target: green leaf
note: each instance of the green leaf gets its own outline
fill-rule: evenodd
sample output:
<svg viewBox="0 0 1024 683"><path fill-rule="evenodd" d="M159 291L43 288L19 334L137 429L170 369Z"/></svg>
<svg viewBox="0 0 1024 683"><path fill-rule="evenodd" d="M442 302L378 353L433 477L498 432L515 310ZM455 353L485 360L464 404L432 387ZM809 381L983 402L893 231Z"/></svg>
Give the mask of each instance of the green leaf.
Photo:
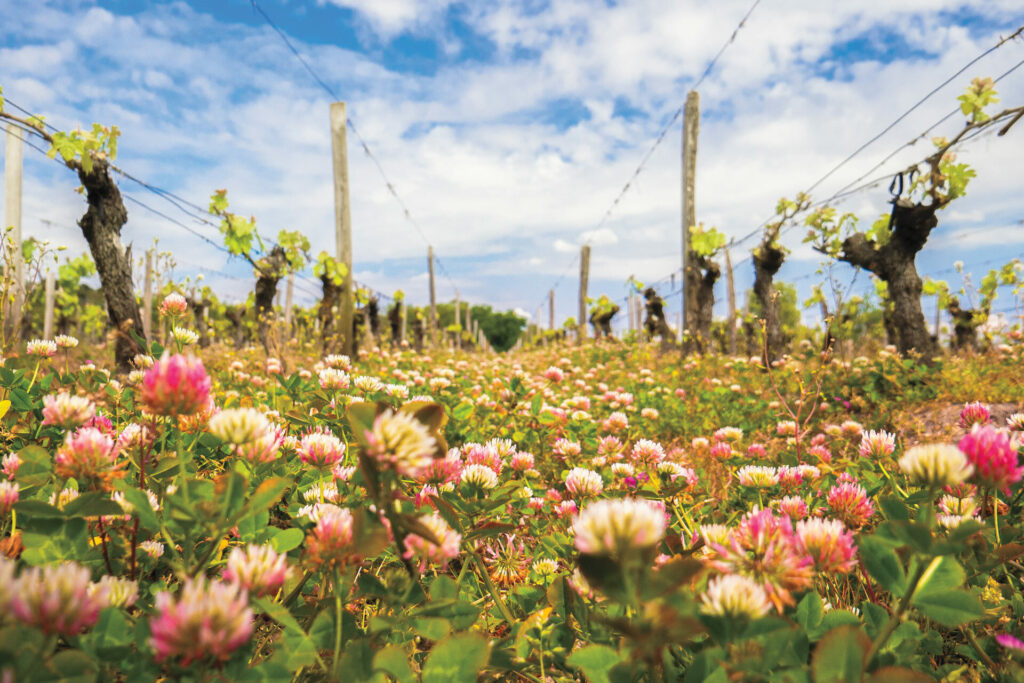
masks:
<svg viewBox="0 0 1024 683"><path fill-rule="evenodd" d="M277 622L286 629L305 635L305 631L291 613L284 606L269 599L257 597L252 600L265 614Z"/></svg>
<svg viewBox="0 0 1024 683"><path fill-rule="evenodd" d="M590 683L610 683L609 672L612 668L625 660L624 656L609 646L600 644L590 644L574 652L568 657L567 662L570 666L580 669Z"/></svg>
<svg viewBox="0 0 1024 683"><path fill-rule="evenodd" d="M281 529L271 538L270 543L271 547L279 553L286 553L291 550L298 547L304 541L304 535L301 529L295 528Z"/></svg>
<svg viewBox="0 0 1024 683"><path fill-rule="evenodd" d="M462 401L452 409L452 418L457 421L460 422L467 420L472 413L474 408L473 404L468 401Z"/></svg>
<svg viewBox="0 0 1024 683"><path fill-rule="evenodd" d="M817 633L822 623L824 612L824 607L822 599L816 592L812 591L807 593L797 606L796 615L796 622L811 636Z"/></svg>
<svg viewBox="0 0 1024 683"><path fill-rule="evenodd" d="M871 674L865 681L865 683L931 683L936 679L926 674L901 667L884 667Z"/></svg>
<svg viewBox="0 0 1024 683"><path fill-rule="evenodd" d="M911 604L916 604L917 599L926 594L942 592L962 587L966 577L965 572L957 560L950 556L943 556L932 559L918 583L913 599Z"/></svg>
<svg viewBox="0 0 1024 683"><path fill-rule="evenodd" d="M80 650L64 650L55 655L50 661L48 667L56 673L62 682L93 681L97 673L96 666L91 657Z"/></svg>
<svg viewBox="0 0 1024 683"><path fill-rule="evenodd" d="M122 490L126 501L134 508L133 513L138 517L140 524L143 528L155 531L160 529L160 524L152 507L148 497L141 489L126 486Z"/></svg>
<svg viewBox="0 0 1024 683"><path fill-rule="evenodd" d="M451 635L436 643L427 658L423 670L422 683L474 683L479 673L487 663L489 655L489 643L483 635L473 632L465 632Z"/></svg>
<svg viewBox="0 0 1024 683"><path fill-rule="evenodd" d="M18 514L30 519L35 518L65 519L66 515L63 511L42 501L29 499L17 502L14 506L14 509Z"/></svg>
<svg viewBox="0 0 1024 683"><path fill-rule="evenodd" d="M390 645L377 652L373 659L373 667L375 671L382 671L391 676L399 683L415 683L416 678L409 664L406 652L400 647L396 645Z"/></svg>
<svg viewBox="0 0 1024 683"><path fill-rule="evenodd" d="M922 595L915 595L912 604L926 616L944 626L951 628L957 627L985 616L985 610L979 599L975 595L963 590L946 590L934 592L928 592Z"/></svg>
<svg viewBox="0 0 1024 683"><path fill-rule="evenodd" d="M92 517L106 515L114 515L119 516L124 514L124 510L105 493L95 491L82 494L64 506L64 514L69 517Z"/></svg>
<svg viewBox="0 0 1024 683"><path fill-rule="evenodd" d="M858 547L864 564L871 576L886 590L898 597L902 596L906 589L907 581L906 574L891 546L873 537L869 536L860 539Z"/></svg>
<svg viewBox="0 0 1024 683"><path fill-rule="evenodd" d="M247 509L251 512L258 512L272 507L281 497L285 490L293 483L291 479L279 477L270 477L262 482L252 494L247 503Z"/></svg>
<svg viewBox="0 0 1024 683"><path fill-rule="evenodd" d="M866 659L871 643L866 634L857 626L847 625L834 629L825 635L814 650L811 667L815 683L855 683L862 680L862 673L866 663Z"/></svg>

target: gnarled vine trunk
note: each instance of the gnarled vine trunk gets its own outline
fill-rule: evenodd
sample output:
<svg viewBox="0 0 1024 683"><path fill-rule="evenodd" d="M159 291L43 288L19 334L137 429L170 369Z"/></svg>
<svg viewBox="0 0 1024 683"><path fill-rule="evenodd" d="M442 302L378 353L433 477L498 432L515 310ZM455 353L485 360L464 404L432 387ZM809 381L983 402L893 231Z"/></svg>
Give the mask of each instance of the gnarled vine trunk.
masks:
<svg viewBox="0 0 1024 683"><path fill-rule="evenodd" d="M595 311L590 315L589 320L594 329L594 334L596 339L606 338L611 338L612 331L610 322L613 318L620 310L619 306L613 304L611 309L604 311Z"/></svg>
<svg viewBox="0 0 1024 683"><path fill-rule="evenodd" d="M129 372L132 368L131 361L135 355L142 352L141 346L132 338L131 333L142 335L139 307L135 297L131 271L130 247L125 249L120 238L120 232L127 219L127 214L120 191L110 174L109 166L104 160L96 159L88 173L75 161L67 162L77 173L86 193L88 208L78 223L88 243L101 283L115 337L115 367L118 372Z"/></svg>
<svg viewBox="0 0 1024 683"><path fill-rule="evenodd" d="M981 326L979 312L973 309L961 309L958 299L953 297L946 308L952 318L954 335L953 342L953 350L977 350L977 329Z"/></svg>
<svg viewBox="0 0 1024 683"><path fill-rule="evenodd" d="M325 352L333 349L338 339L335 327L334 309L339 303L342 290L342 286L334 283L327 275L321 277L323 296L318 306L317 313L320 326L322 345Z"/></svg>
<svg viewBox="0 0 1024 683"><path fill-rule="evenodd" d="M207 298L200 298L192 296L189 302L192 310L199 338L199 346L206 349L211 343L208 326L206 318L206 314L212 304L211 300Z"/></svg>
<svg viewBox="0 0 1024 683"><path fill-rule="evenodd" d="M889 241L881 246L872 243L861 233L856 233L844 239L839 259L873 273L886 282L892 303L892 324L895 332L897 349L902 353L913 351L920 353L926 360L930 360L938 350L928 329L921 305L922 281L916 269L915 258L926 242L931 231L938 223L935 215L937 207L901 199L894 204L892 232Z"/></svg>
<svg viewBox="0 0 1024 683"><path fill-rule="evenodd" d="M258 337L265 350L269 352L270 341L269 336L270 326L274 319L274 300L277 290L277 286L287 262L286 254L283 248L278 245L273 248L268 256L260 261L258 271L259 275L254 290L255 313L257 320Z"/></svg>
<svg viewBox="0 0 1024 683"><path fill-rule="evenodd" d="M758 352L769 363L780 358L787 341L783 333L776 303L777 297L773 282L775 276L783 264L785 257L783 250L774 244L763 243L751 253L756 277L752 288L761 308L761 317L764 327L764 348Z"/></svg>
<svg viewBox="0 0 1024 683"><path fill-rule="evenodd" d="M711 341L711 326L713 319L714 293L714 285L721 275L720 267L716 262L691 252L691 263L686 274L686 291L685 296L689 297L688 311L692 311L692 329L688 329L691 338L683 346L688 350L696 350L702 354L708 349Z"/></svg>
<svg viewBox="0 0 1024 683"><path fill-rule="evenodd" d="M675 339L671 329L668 325L664 315L664 301L653 288L647 288L644 293L645 301L645 314L644 327L648 335L652 339L656 336L661 336L662 346L671 345Z"/></svg>

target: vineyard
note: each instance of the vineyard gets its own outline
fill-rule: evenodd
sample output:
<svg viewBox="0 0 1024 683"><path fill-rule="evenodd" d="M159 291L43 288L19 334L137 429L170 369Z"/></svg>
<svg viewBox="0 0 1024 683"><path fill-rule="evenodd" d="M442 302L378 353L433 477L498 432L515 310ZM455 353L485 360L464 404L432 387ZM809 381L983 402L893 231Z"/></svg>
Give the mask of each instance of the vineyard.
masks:
<svg viewBox="0 0 1024 683"><path fill-rule="evenodd" d="M0 120L5 126L5 217L0 249L0 681L395 681L399 683L749 681L904 683L1024 681L1024 262L1000 244L988 260L922 268L938 229L970 189L992 182L962 156L971 144L1019 145L1024 103L1001 103L1000 88L1024 60L996 78L963 76L982 59L1024 37L1024 26L987 48L806 189L778 200L771 215L745 235L697 220L695 183L701 87L757 8L755 0L656 139L568 267L580 275L572 316L557 316L555 280L536 311L468 301L387 172L331 87L257 2L253 10L330 98L336 249L316 251L323 237L312 230L271 230L230 203L228 190L211 188L200 202L160 186L119 165L120 128L108 122L65 131L22 104L24 90L0 90ZM683 138L681 267L614 281L591 266L592 244L677 122ZM388 294L356 279L347 144L351 133L410 227L427 245L427 274ZM22 153L26 145L59 173L77 180L85 209L76 224L89 250L75 253L43 237L22 235ZM179 267L183 253L154 246L133 253L129 207L188 232L193 245L247 267L229 295ZM826 180L951 82L962 88L951 112L837 192L813 195ZM800 249L814 255L818 269L787 282L777 276ZM868 196L880 209L873 220L842 209L851 196ZM893 170L886 162L922 140L930 147L910 165ZM738 304L733 261L754 275ZM435 267L455 296L438 301Z"/></svg>

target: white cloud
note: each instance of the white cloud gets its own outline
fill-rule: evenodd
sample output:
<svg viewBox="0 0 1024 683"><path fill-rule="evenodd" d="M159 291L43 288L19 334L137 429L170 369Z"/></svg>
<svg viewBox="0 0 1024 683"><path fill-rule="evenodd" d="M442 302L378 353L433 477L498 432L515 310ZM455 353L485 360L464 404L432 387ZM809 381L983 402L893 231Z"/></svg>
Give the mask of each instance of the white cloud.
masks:
<svg viewBox="0 0 1024 683"><path fill-rule="evenodd" d="M673 128L603 227L594 228L664 122L747 9L741 5L645 0L615 5L589 0L556 0L541 12L518 2L472 3L467 19L499 47L495 62L465 61L440 66L434 76L390 71L365 54L328 45L296 45L349 103L351 115L465 297L528 309L561 276L561 288L576 286L572 261L584 241L592 243L591 293L617 295L626 276L652 281L679 267L679 127ZM133 16L43 3L30 14L0 8L0 25L10 32L0 53L5 94L65 128L101 121L122 126L121 165L203 207L214 188L228 187L233 209L257 216L265 233L296 227L310 236L314 251L333 249L333 200L326 98L269 28L220 23L181 4L160 5ZM778 196L793 196L996 39L999 30L972 33L947 25L955 1L872 2L820 5L785 1L759 7L703 86L697 194L698 217L733 236L745 234L770 215ZM423 243L350 133L349 153L356 271L385 293L401 287L415 303L425 299ZM1013 226L1023 165L1015 128L1006 138L983 138L961 152L979 171L966 196L950 209L928 249L963 247L940 239L972 225ZM27 150L26 231L38 230L43 216L71 227L59 235L76 251L86 246L73 227L83 203L72 191L78 179ZM963 82L955 81L814 192L826 197L953 108ZM330 1L357 10L380 36L436 31L449 4L443 0ZM846 41L881 25L907 46L932 52L890 62L836 63L838 78L828 78L816 62ZM132 204L124 240L146 245L157 234L162 244L203 267L221 268L225 256ZM812 270L819 256L800 243L801 228L786 235L794 254L779 276L784 279ZM842 204L870 220L888 209L885 183ZM1010 44L979 63L971 73L998 75L1020 59L1019 44ZM551 100L580 103L590 116L572 124L542 122ZM748 285L750 242L732 253L739 289ZM1024 102L1024 88L1017 73L999 85L1004 104ZM877 174L897 169L927 153L925 141L898 155ZM997 21L1015 3L1005 0L971 8ZM122 188L187 222L165 203L125 181ZM971 241L975 246L992 248L1015 235L1012 231ZM248 280L225 280L225 290L243 296ZM453 285L439 273L438 296L448 299ZM647 116L615 116L619 102ZM559 304L571 316L574 297L559 294ZM960 125L952 121L936 132L947 133ZM236 261L230 273L248 278ZM211 227L195 226L216 239Z"/></svg>
<svg viewBox="0 0 1024 683"><path fill-rule="evenodd" d="M355 10L367 20L380 35L389 37L407 30L416 28L433 19L451 4L448 0L326 0L332 5Z"/></svg>

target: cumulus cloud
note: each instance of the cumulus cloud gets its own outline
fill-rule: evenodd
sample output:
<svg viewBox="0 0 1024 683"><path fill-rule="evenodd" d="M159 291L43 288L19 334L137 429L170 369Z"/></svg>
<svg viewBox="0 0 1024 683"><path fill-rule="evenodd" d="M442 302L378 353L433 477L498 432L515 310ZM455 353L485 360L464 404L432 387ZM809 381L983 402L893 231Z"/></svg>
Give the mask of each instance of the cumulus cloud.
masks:
<svg viewBox="0 0 1024 683"><path fill-rule="evenodd" d="M642 1L616 4L587 0L451 4L443 0L329 0L330 5L355 12L385 46L400 35L437 36L448 58L429 74L386 67L375 50L348 49L292 37L301 53L348 102L351 116L449 273L438 275L438 296L482 301L530 309L560 277L559 312L575 316L572 260L583 242L592 244L591 293L621 297L625 277L654 281L679 267L680 157L678 128L674 126L604 226L595 227L668 118L747 9L739 4ZM213 189L227 187L234 211L256 215L265 234L296 228L310 236L314 252L333 249L333 201L327 97L267 26L223 22L180 3L154 6L132 15L53 1L27 12L0 6L0 83L8 96L65 129L98 121L122 126L121 165L203 207ZM970 29L951 22L962 3L951 0L809 4L790 0L759 7L703 85L697 190L698 218L734 237L748 233L771 213L778 196L793 196L998 38L1016 3L1002 0L971 7ZM1014 242L1018 184L1024 168L1015 130L1006 138L983 137L960 152L979 171L967 195L948 211L921 261L922 267L947 267L957 253L976 253L984 261L999 245ZM405 217L351 131L349 153L356 274L380 290L404 289L414 304L426 300L426 243ZM76 177L27 150L25 232L45 231L77 251L86 247L74 224L83 208ZM1020 60L1020 44L1012 42L943 90L814 192L816 198L828 196L952 109L959 91L973 75L998 75ZM225 270L217 288L241 298L251 284L249 269L139 206L130 204L124 241L148 245L155 236L179 257L179 271ZM494 52L465 58L444 23L453 10ZM800 241L799 226L785 235L793 254L779 278L796 278L813 271L819 256ZM887 181L842 203L869 222L888 209ZM121 189L217 240L215 230L194 221L126 180ZM871 177L894 171L927 154L927 142L905 149ZM746 243L732 253L740 292L752 281ZM1004 104L1024 102L1024 84L1018 72L999 85ZM970 231L988 225L999 226L998 241ZM947 134L961 124L951 120L935 133Z"/></svg>

